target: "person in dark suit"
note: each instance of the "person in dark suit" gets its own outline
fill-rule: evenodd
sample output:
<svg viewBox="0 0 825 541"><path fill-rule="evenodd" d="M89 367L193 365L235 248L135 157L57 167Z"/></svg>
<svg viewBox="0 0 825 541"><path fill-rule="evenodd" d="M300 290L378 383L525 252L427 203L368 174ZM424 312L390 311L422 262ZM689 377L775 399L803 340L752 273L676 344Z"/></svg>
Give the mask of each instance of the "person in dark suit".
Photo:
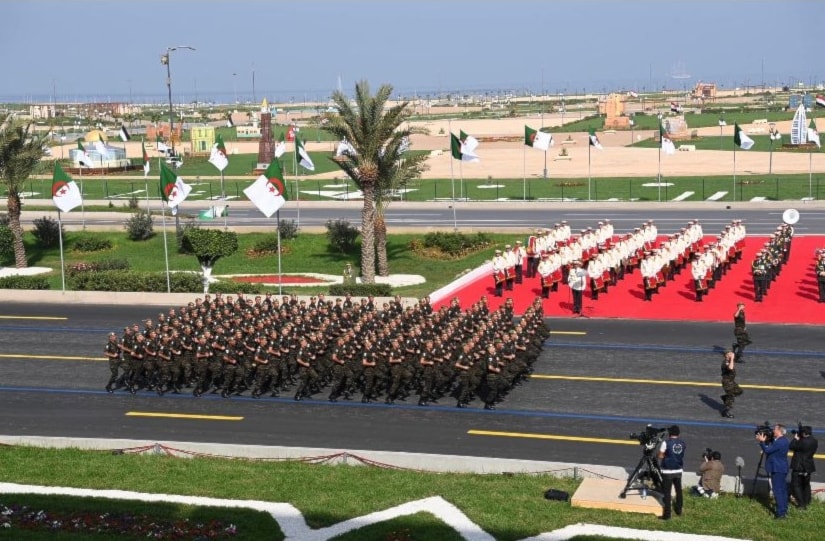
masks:
<svg viewBox="0 0 825 541"><path fill-rule="evenodd" d="M790 463L791 477L791 492L799 509L806 509L811 501L811 475L816 471L814 457L818 449L818 442L812 435L812 428L808 426L801 426L789 443L789 447L794 453Z"/></svg>
<svg viewBox="0 0 825 541"><path fill-rule="evenodd" d="M782 424L776 424L773 429L774 442L768 443L768 435L762 432L757 432L755 437L758 442L765 456L765 467L769 476L776 506L774 518L779 519L787 518L788 496L786 478L789 470L787 457L789 449L789 440L785 437L786 429Z"/></svg>

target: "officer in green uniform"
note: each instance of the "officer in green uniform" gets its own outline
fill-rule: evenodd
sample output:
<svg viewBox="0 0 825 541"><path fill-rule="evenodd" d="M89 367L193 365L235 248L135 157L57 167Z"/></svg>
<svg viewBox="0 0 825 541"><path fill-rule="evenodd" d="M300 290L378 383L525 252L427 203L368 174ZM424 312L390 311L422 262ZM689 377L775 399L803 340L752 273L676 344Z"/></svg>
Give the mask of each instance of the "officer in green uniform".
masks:
<svg viewBox="0 0 825 541"><path fill-rule="evenodd" d="M825 250L819 250L818 257L815 267L815 271L818 283L819 303L825 303Z"/></svg>
<svg viewBox="0 0 825 541"><path fill-rule="evenodd" d="M116 334L112 332L109 333L107 342L104 348L104 355L107 357L110 371L110 378L105 388L108 393L114 393L114 386L118 379L122 363L121 358L121 351L118 343Z"/></svg>
<svg viewBox="0 0 825 541"><path fill-rule="evenodd" d="M724 393L721 397L725 407L721 413L723 417L732 418L734 417L731 411L734 405L735 397L740 396L744 392L735 381L736 373L735 366L736 358L733 351L726 351L724 355L721 367L721 377Z"/></svg>
<svg viewBox="0 0 825 541"><path fill-rule="evenodd" d="M744 303L738 303L737 310L734 315L734 334L736 341L733 345L732 349L737 361L742 362L742 358L744 353L745 347L752 343L748 332L746 326L745 307Z"/></svg>

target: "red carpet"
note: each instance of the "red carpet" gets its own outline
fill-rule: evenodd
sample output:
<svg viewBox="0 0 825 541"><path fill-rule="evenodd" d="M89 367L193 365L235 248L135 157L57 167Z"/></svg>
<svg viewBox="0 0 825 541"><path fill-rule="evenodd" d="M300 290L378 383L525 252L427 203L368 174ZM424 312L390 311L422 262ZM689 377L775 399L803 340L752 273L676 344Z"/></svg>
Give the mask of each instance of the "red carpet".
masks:
<svg viewBox="0 0 825 541"><path fill-rule="evenodd" d="M695 302L695 295L689 269L685 269L655 295L652 302L645 302L640 273L637 269L594 301L586 291L583 306L587 317L664 320L731 321L737 302L746 302L748 322L803 324L825 324L825 305L818 302L817 282L813 272L815 250L825 247L825 237L819 236L798 237L794 238L789 260L761 303L754 302L751 263L755 254L766 241L766 237L747 237L742 259L724 276L701 302ZM527 280L501 298L495 298L492 276L484 276L456 292L464 308L483 295L487 295L491 308L497 308L508 296L513 298L516 314L522 314L527 306L540 294L539 278ZM549 317L572 316L572 300L567 285L560 285L558 292L551 292L550 298L544 301L544 313ZM436 305L449 303L452 294Z"/></svg>

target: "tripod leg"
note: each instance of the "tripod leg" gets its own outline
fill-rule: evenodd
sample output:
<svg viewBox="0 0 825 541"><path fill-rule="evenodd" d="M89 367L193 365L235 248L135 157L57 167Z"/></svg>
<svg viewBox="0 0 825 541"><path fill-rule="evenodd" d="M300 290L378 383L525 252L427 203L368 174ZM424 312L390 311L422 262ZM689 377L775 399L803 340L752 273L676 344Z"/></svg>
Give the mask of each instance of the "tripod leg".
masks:
<svg viewBox="0 0 825 541"><path fill-rule="evenodd" d="M634 483L636 483L641 476L642 471L647 468L647 457L643 457L641 459L632 473L629 477L627 482L623 490L620 494L619 497L623 499L626 498L627 492L633 488Z"/></svg>
<svg viewBox="0 0 825 541"><path fill-rule="evenodd" d="M755 496L756 492L756 486L759 476L760 471L761 471L764 458L764 453L760 451L760 456L759 460L754 477L750 493L751 497Z"/></svg>

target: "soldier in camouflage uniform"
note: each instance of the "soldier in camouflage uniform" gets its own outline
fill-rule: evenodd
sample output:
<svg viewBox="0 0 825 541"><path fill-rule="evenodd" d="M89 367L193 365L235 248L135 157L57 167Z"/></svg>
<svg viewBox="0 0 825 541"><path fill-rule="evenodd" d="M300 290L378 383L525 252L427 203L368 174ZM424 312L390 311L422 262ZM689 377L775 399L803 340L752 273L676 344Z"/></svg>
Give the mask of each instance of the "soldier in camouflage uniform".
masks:
<svg viewBox="0 0 825 541"><path fill-rule="evenodd" d="M736 360L734 352L730 351L726 351L723 360L721 368L722 386L725 393L721 396L724 406L722 413L722 417L733 418L732 410L734 403L736 397L742 395L743 391L735 381L736 374L735 365Z"/></svg>

